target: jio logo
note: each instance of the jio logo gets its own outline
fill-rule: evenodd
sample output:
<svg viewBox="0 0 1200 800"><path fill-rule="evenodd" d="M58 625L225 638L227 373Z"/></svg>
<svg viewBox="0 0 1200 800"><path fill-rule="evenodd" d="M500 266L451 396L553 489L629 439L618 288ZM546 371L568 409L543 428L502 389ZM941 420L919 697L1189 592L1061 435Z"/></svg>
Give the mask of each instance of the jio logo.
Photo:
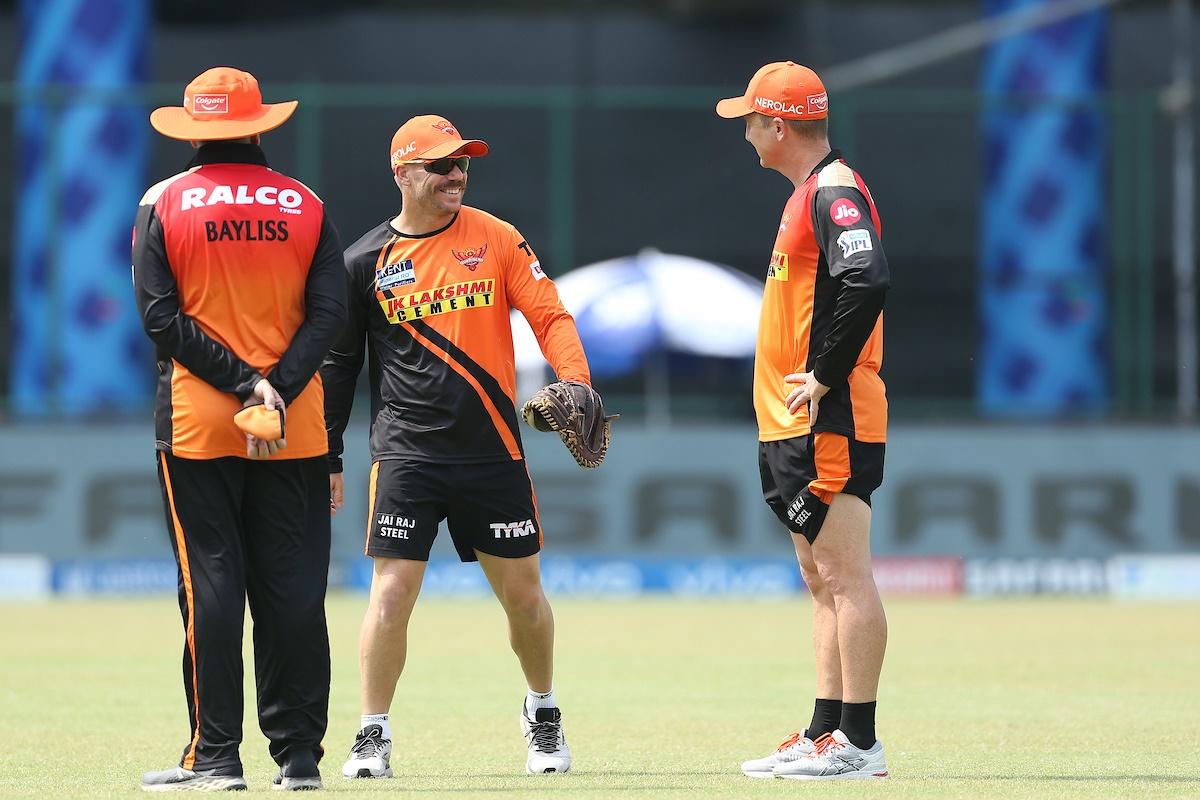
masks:
<svg viewBox="0 0 1200 800"><path fill-rule="evenodd" d="M832 220L837 224L841 226L849 226L858 223L861 218L861 213L853 202L844 198L840 198L831 205L830 213Z"/></svg>

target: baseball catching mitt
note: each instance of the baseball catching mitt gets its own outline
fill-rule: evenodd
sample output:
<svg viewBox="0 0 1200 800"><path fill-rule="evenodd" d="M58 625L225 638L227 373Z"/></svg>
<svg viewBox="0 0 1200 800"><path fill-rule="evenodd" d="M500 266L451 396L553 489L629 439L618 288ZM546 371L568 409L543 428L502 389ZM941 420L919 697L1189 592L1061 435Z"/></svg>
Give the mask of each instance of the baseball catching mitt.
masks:
<svg viewBox="0 0 1200 800"><path fill-rule="evenodd" d="M583 383L568 381L557 381L539 390L523 405L522 414L528 424L543 432L557 432L571 454L582 468L594 468L602 463L610 443L612 421L620 415L605 416L601 398L595 390Z"/></svg>

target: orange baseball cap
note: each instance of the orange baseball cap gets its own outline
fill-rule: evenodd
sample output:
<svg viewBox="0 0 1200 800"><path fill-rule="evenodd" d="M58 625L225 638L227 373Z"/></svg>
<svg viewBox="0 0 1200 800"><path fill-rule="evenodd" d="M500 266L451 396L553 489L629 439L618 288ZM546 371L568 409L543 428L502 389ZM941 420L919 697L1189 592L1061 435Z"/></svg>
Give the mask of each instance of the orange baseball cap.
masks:
<svg viewBox="0 0 1200 800"><path fill-rule="evenodd" d="M716 105L716 111L719 116L730 119L739 118L751 113L759 113L772 117L800 120L825 119L828 113L828 102L826 90L819 76L810 68L790 61L770 63L759 69L751 79L744 95L719 101Z"/></svg>
<svg viewBox="0 0 1200 800"><path fill-rule="evenodd" d="M264 104L256 78L249 73L229 67L213 67L195 78L185 89L183 107L162 106L151 113L150 121L155 130L170 138L188 141L204 141L242 138L272 130L283 124L294 112L298 104L295 100L274 104Z"/></svg>
<svg viewBox="0 0 1200 800"><path fill-rule="evenodd" d="M412 118L402 125L392 137L390 152L391 167L393 171L402 163L439 159L449 156L483 157L489 153L489 147L484 141L475 139L463 139L456 128L443 117L435 115L423 115Z"/></svg>

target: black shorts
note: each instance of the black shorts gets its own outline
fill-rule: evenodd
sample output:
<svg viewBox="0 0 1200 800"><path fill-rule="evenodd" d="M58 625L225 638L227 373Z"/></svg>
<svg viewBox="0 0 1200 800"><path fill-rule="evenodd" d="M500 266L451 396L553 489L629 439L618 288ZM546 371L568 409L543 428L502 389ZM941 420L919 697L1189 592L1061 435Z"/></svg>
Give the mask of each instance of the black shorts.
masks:
<svg viewBox="0 0 1200 800"><path fill-rule="evenodd" d="M812 544L819 533L834 494L843 493L854 495L870 505L872 492L881 485L883 476L885 444L861 442L833 432L820 432L776 441L759 442L759 464L764 498L769 506L789 530L804 536Z"/></svg>
<svg viewBox="0 0 1200 800"><path fill-rule="evenodd" d="M540 552L542 540L540 522L531 480L524 460L468 464L450 464L402 459L388 459L375 462L371 469L369 503L370 509L365 550L366 555L427 561L441 521L445 518L456 550L463 562L478 561L475 550L491 555L509 558L527 557Z"/></svg>

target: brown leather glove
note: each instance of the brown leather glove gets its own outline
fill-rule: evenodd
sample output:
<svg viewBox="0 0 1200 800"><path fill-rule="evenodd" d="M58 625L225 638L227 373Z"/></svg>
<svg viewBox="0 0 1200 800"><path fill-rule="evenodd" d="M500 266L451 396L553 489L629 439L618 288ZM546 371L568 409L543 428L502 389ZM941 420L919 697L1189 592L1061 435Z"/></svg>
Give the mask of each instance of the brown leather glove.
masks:
<svg viewBox="0 0 1200 800"><path fill-rule="evenodd" d="M523 405L522 414L527 423L540 431L557 432L571 454L582 468L594 468L602 463L610 443L611 435L611 422L620 415L605 416L602 399L593 388L580 382L558 381L539 390Z"/></svg>

